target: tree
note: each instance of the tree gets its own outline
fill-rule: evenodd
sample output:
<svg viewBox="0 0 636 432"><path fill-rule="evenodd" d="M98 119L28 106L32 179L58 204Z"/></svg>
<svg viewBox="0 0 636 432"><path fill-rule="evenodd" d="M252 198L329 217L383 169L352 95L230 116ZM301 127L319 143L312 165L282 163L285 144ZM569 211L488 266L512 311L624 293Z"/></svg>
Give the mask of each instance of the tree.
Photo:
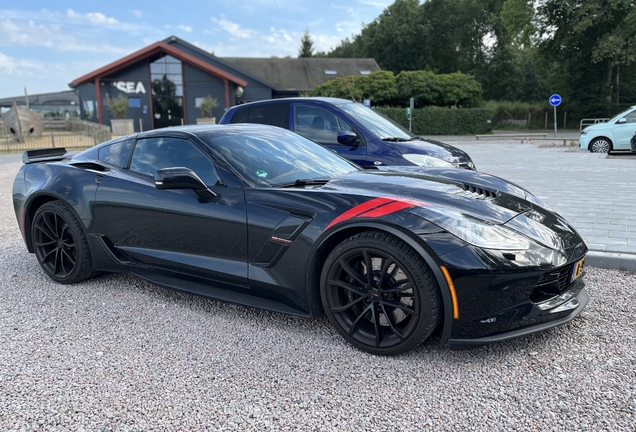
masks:
<svg viewBox="0 0 636 432"><path fill-rule="evenodd" d="M116 98L111 98L109 94L107 93L103 101L103 104L116 119L122 119L126 118L126 112L129 106L129 101L127 97L120 93Z"/></svg>
<svg viewBox="0 0 636 432"><path fill-rule="evenodd" d="M314 49L313 45L313 41L310 34L308 30L306 29L301 39L301 42L299 50L298 58L307 58L315 56L313 53Z"/></svg>

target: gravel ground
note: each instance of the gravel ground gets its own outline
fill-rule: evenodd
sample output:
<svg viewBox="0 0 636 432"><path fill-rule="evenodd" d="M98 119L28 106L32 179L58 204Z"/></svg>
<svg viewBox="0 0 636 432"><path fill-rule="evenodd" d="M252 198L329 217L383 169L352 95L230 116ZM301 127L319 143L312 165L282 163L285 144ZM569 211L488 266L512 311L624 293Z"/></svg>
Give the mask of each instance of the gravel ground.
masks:
<svg viewBox="0 0 636 432"><path fill-rule="evenodd" d="M591 301L581 315L569 324L536 335L468 351L450 351L434 338L409 354L390 359L366 354L346 345L324 318L302 319L227 304L158 288L128 275L106 275L70 287L54 283L42 274L34 256L27 253L19 233L11 205L11 184L19 163L3 165L0 175L0 431L63 430L111 431L184 430L317 430L354 431L432 430L491 431L636 430L636 276L625 272L588 268L586 278Z"/></svg>

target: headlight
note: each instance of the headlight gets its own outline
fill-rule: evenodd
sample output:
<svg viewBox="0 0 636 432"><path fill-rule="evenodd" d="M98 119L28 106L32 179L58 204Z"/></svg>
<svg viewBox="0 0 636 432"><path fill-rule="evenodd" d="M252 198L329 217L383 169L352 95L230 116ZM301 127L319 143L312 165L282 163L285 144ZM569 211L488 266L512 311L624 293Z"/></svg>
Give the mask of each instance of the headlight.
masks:
<svg viewBox="0 0 636 432"><path fill-rule="evenodd" d="M402 156L407 160L412 163L419 166L438 167L454 167L454 165L450 163L435 157L425 155L417 154L403 154Z"/></svg>
<svg viewBox="0 0 636 432"><path fill-rule="evenodd" d="M415 208L411 212L439 226L463 240L473 245L487 249L506 250L524 250L529 249L530 245L528 240L521 235L500 225L491 224L487 222L470 215L462 214L456 212L448 209L436 206Z"/></svg>
<svg viewBox="0 0 636 432"><path fill-rule="evenodd" d="M581 133L581 135L586 135L588 133L588 129L586 127Z"/></svg>

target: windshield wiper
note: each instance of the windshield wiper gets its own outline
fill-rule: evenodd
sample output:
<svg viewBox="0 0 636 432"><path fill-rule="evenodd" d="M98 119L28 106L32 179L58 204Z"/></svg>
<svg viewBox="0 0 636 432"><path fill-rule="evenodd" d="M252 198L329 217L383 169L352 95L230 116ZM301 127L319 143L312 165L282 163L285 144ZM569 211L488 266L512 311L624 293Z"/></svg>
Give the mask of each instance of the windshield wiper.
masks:
<svg viewBox="0 0 636 432"><path fill-rule="evenodd" d="M278 188L301 187L300 186L323 185L330 181L332 179L298 179L292 183L287 183L275 186Z"/></svg>
<svg viewBox="0 0 636 432"><path fill-rule="evenodd" d="M408 138L398 137L386 137L382 138L383 141L392 142L405 142L410 140Z"/></svg>

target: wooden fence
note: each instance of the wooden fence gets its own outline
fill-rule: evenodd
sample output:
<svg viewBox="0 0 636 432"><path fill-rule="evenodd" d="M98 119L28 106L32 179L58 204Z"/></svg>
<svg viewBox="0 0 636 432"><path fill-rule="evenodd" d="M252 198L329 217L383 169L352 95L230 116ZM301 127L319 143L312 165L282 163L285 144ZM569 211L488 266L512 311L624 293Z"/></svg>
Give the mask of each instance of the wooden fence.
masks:
<svg viewBox="0 0 636 432"><path fill-rule="evenodd" d="M46 128L41 136L37 136L17 137L11 133L7 126L0 126L0 153L15 153L27 150L64 147L68 150L84 150L112 138L109 126L100 125L96 123L78 120L62 120L54 122L54 124L49 121L44 123Z"/></svg>

